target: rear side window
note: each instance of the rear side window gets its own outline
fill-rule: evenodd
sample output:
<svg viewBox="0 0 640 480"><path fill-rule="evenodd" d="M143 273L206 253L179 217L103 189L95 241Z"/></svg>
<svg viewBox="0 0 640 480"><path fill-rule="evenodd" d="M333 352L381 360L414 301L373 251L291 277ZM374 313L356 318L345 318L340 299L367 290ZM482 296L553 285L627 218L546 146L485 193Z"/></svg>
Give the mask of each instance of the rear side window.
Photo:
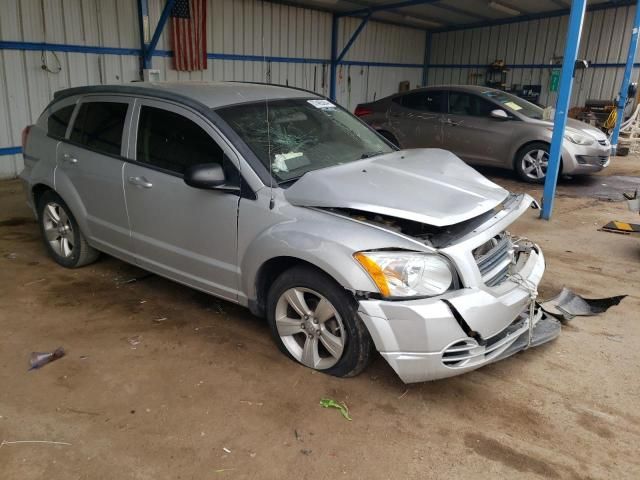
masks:
<svg viewBox="0 0 640 480"><path fill-rule="evenodd" d="M71 141L87 147L98 152L113 155L120 155L121 151L122 139L128 104L116 102L86 102L81 104L80 109L75 119L70 138Z"/></svg>
<svg viewBox="0 0 640 480"><path fill-rule="evenodd" d="M54 111L47 119L47 134L53 138L64 139L70 119L75 107L75 103Z"/></svg>
<svg viewBox="0 0 640 480"><path fill-rule="evenodd" d="M400 97L402 106L410 109L435 113L443 113L445 110L445 105L446 93L441 91L424 91L418 92L409 93Z"/></svg>
<svg viewBox="0 0 640 480"><path fill-rule="evenodd" d="M146 106L141 106L137 138L136 161L176 173L181 174L190 166L199 164L218 163L223 167L227 180L226 185L239 185L239 175L235 167L226 156L221 148L210 135L197 124L181 115L167 110Z"/></svg>

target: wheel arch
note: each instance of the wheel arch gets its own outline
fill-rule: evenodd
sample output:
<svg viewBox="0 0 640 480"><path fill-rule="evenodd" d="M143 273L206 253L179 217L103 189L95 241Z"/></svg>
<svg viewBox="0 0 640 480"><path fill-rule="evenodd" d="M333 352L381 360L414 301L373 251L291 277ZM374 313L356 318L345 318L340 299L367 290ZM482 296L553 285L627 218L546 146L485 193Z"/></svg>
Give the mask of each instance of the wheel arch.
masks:
<svg viewBox="0 0 640 480"><path fill-rule="evenodd" d="M267 260L258 268L255 278L255 297L249 300L248 304L249 308L253 314L262 317L266 317L266 307L267 295L270 287L279 275L290 269L297 266L305 266L331 278L337 285L341 285L339 281L331 274L309 261L295 256L281 255Z"/></svg>

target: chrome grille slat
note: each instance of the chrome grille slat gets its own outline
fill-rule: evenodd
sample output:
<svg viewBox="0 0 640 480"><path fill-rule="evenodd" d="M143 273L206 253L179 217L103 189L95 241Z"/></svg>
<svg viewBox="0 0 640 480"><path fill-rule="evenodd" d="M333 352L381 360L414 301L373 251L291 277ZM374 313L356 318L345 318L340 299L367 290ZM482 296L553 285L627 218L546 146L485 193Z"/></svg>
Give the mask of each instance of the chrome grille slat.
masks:
<svg viewBox="0 0 640 480"><path fill-rule="evenodd" d="M473 254L476 259L477 265L483 280L487 286L495 286L500 284L506 279L513 257L513 244L508 234L502 233L483 245L474 250ZM484 252L478 256L477 251Z"/></svg>

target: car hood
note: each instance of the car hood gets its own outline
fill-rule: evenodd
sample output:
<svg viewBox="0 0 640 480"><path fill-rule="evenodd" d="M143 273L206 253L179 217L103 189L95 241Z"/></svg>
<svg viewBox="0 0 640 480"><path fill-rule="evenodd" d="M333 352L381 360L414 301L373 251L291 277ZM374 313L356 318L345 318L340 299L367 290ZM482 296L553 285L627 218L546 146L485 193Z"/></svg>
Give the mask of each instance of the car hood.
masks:
<svg viewBox="0 0 640 480"><path fill-rule="evenodd" d="M288 203L298 206L332 208L345 208L369 212L415 221L438 227L452 225L478 216L497 206L509 195L507 191L487 179L450 152L438 149L417 149L400 151L367 159L308 172L284 192Z"/></svg>

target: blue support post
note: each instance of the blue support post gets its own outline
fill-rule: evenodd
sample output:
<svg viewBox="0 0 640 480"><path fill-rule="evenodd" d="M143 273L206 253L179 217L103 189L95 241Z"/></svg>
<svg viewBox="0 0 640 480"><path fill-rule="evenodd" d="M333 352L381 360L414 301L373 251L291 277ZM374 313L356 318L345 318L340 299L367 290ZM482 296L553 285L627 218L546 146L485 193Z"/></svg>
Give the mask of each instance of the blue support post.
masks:
<svg viewBox="0 0 640 480"><path fill-rule="evenodd" d="M149 69L151 66L151 60L161 34L172 10L176 0L167 0L162 12L159 20L151 40L145 51L145 58L144 63L149 65Z"/></svg>
<svg viewBox="0 0 640 480"><path fill-rule="evenodd" d="M541 215L544 220L549 220L552 212L561 158L561 153L571 96L574 72L582 30L582 26L586 9L586 0L573 0L570 14L559 87L559 91L554 120L554 126L544 187Z"/></svg>
<svg viewBox="0 0 640 480"><path fill-rule="evenodd" d="M430 64L431 57L432 31L426 31L425 47L424 58L424 62L422 76L422 86L427 86L428 78L428 67Z"/></svg>
<svg viewBox="0 0 640 480"><path fill-rule="evenodd" d="M330 88L330 98L335 101L336 97L337 71L338 64L341 62L353 44L368 22L370 17L370 13L363 17L361 22L352 35L340 53L338 55L338 22L339 16L334 13L332 23L331 57Z"/></svg>
<svg viewBox="0 0 640 480"><path fill-rule="evenodd" d="M627 58L624 74L618 98L616 122L610 139L612 147L612 155L616 155L619 133L624 114L627 98L628 88L630 83L638 42L638 35L640 27L640 0L636 5L636 9L631 38Z"/></svg>
<svg viewBox="0 0 640 480"><path fill-rule="evenodd" d="M140 38L141 58L141 69L147 69L151 68L151 64L150 59L148 60L145 53L147 48L147 38L146 34L148 31L149 26L148 5L148 0L138 0L138 18Z"/></svg>

